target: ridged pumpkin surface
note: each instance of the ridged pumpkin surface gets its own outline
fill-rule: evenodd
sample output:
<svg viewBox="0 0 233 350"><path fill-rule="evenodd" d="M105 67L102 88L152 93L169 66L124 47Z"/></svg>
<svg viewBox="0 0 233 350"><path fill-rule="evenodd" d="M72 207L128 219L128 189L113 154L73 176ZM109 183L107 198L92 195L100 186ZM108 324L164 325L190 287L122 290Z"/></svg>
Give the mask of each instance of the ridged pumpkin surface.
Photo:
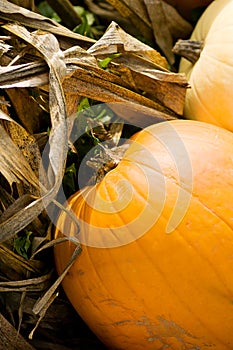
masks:
<svg viewBox="0 0 233 350"><path fill-rule="evenodd" d="M88 187L69 198L69 206L80 220L81 232L79 236L82 246L82 251L64 279L63 286L68 297L79 314L100 339L111 349L134 350L171 349L226 350L233 349L233 135L228 131L206 123L179 120L150 126L139 133L119 164L115 169L109 172L97 186ZM55 246L55 260L58 273L61 273L74 250L75 245L69 241ZM55 236L74 235L74 226L66 213L62 212L58 220Z"/></svg>
<svg viewBox="0 0 233 350"><path fill-rule="evenodd" d="M232 80L233 74L233 0L214 0L208 7L199 20L191 36L191 40L203 41L203 48L200 57L194 65L185 59L181 60L179 71L185 73L192 88L187 90L184 114L187 118L206 122L221 126L229 130L233 131L233 110L232 106L233 96Z"/></svg>

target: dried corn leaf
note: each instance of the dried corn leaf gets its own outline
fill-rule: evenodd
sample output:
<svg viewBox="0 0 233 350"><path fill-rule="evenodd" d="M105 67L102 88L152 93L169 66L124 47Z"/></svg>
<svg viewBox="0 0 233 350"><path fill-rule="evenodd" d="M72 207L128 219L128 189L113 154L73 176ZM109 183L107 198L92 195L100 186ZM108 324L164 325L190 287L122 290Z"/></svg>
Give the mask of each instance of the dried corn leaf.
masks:
<svg viewBox="0 0 233 350"><path fill-rule="evenodd" d="M57 292L53 294L46 300L46 303L44 303L43 307L40 311L39 316L39 318L36 323L33 329L30 333L28 337L29 339L33 339L34 332L35 332L39 325L41 321L44 317L48 309L52 304L57 297L58 296L58 292Z"/></svg>
<svg viewBox="0 0 233 350"><path fill-rule="evenodd" d="M21 350L35 350L35 348L27 342L26 341L21 334L20 335L8 320L6 320L0 313L0 348L10 350L16 350L14 349Z"/></svg>
<svg viewBox="0 0 233 350"><path fill-rule="evenodd" d="M0 255L1 273L4 273L8 280L12 280L16 281L18 279L22 280L22 279L26 277L29 272L33 274L34 276L36 275L40 275L42 268L44 265L41 261L37 260L32 261L24 259L24 258L15 253L10 249L6 246L2 244L0 244ZM17 284L15 283L12 285L14 286ZM5 283L4 286L6 286ZM3 283L2 286L3 288Z"/></svg>
<svg viewBox="0 0 233 350"><path fill-rule="evenodd" d="M23 127L11 118L6 114L0 110L0 119L5 130L10 137L10 138L16 146L18 148L16 152L20 160L18 166L24 164L22 171L24 175L24 180L21 178L19 178L17 182L23 181L26 186L26 190L35 196L39 196L40 192L39 187L39 168L42 173L43 169L41 159L40 151L37 143L33 135L29 134ZM4 157L6 162L11 159L11 149L7 150L9 158ZM46 176L43 176L43 185L46 186L47 184L46 180ZM7 168L11 169L12 161ZM6 151L2 148L2 155ZM4 165L3 167L3 176L4 174ZM11 182L7 181L12 185L12 180ZM31 183L31 177L33 181ZM7 180L9 179L5 176ZM2 165L4 164L2 161Z"/></svg>
<svg viewBox="0 0 233 350"><path fill-rule="evenodd" d="M35 175L25 158L19 149L14 143L3 127L0 124L0 156L1 172L11 186L13 182L19 182L21 181L27 185L33 185L37 189L39 188L38 179ZM0 114L2 113L0 110ZM16 161L17 158L17 163Z"/></svg>
<svg viewBox="0 0 233 350"><path fill-rule="evenodd" d="M11 46L7 44L2 40L0 40L0 57L6 53L10 50Z"/></svg>
<svg viewBox="0 0 233 350"><path fill-rule="evenodd" d="M180 16L176 9L162 0L105 0L109 3L125 18L133 24L138 29L138 33L149 41L151 46L153 46L154 41L165 55L170 65L173 66L175 59L172 50L175 41L180 37L184 38L189 36L193 29L192 25Z"/></svg>
<svg viewBox="0 0 233 350"><path fill-rule="evenodd" d="M166 59L160 55L158 51L143 43L127 33L116 23L112 22L107 29L103 36L94 44L86 51L96 56L101 55L110 55L115 53L119 53L123 54L128 53L143 57L143 59L155 64L157 68L163 70L168 68L168 65Z"/></svg>
<svg viewBox="0 0 233 350"><path fill-rule="evenodd" d="M180 116L182 116L186 90L187 86L188 86L186 77L182 74L178 74L170 72L165 72L155 69L148 61L143 64L143 60L140 60L136 57L124 55L113 61L121 65L115 67L112 65L110 69L111 72L117 71L119 75L121 72L121 77L127 81L129 81L129 76L135 87L138 91L142 91L145 97L147 97L157 102L166 108Z"/></svg>
<svg viewBox="0 0 233 350"><path fill-rule="evenodd" d="M48 3L54 10L61 19L65 26L71 29L75 28L75 27L81 23L82 23L82 19L71 2L68 0L47 0Z"/></svg>
<svg viewBox="0 0 233 350"><path fill-rule="evenodd" d="M172 6L161 0L143 0L146 6L149 14L154 35L156 42L161 49L164 53L170 64L173 65L175 61L175 57L172 50L174 43L178 37L186 37L190 34L192 30L192 26L178 14L178 13Z"/></svg>
<svg viewBox="0 0 233 350"><path fill-rule="evenodd" d="M0 282L0 292L30 292L28 291L35 292L40 292L46 290L50 284L52 272L50 270L50 272L44 275L38 277L25 279L25 280L14 281Z"/></svg>
<svg viewBox="0 0 233 350"><path fill-rule="evenodd" d="M31 33L21 26L15 25L6 25L5 29L32 45L36 49L37 49L44 58L49 67L49 80L50 84L49 95L49 102L51 121L52 125L49 139L50 145L49 157L50 163L50 168L49 179L50 187L44 192L42 196L34 201L7 220L0 224L0 230L1 234L0 239L1 242L8 239L28 225L31 222L47 207L56 196L62 181L66 158L68 147L65 100L61 84L61 80L66 72L65 62L64 64L63 56L56 38L51 34Z"/></svg>
<svg viewBox="0 0 233 350"><path fill-rule="evenodd" d="M38 180L37 181L37 187L35 187L33 183L28 186L24 186L25 192L29 192L35 196L39 196L40 193L38 181L39 175L39 170L42 171L42 167L40 151L36 142L35 138L31 135L23 128L16 123L3 122L4 129L6 130L11 139L18 148L21 154L25 159L30 168L34 174L34 181ZM29 178L27 182L31 182Z"/></svg>
<svg viewBox="0 0 233 350"><path fill-rule="evenodd" d="M34 0L10 0L10 2L15 4L16 5L20 6L29 10L35 11L35 7Z"/></svg>
<svg viewBox="0 0 233 350"><path fill-rule="evenodd" d="M5 210L14 202L14 198L13 197L6 189L1 186L0 187L0 204L3 210L3 212L2 214L0 210L0 213L1 217L0 217L1 219L4 212L5 214Z"/></svg>
<svg viewBox="0 0 233 350"><path fill-rule="evenodd" d="M71 267L75 261L77 257L81 252L81 247L78 245L77 245L70 259L61 275L60 275L54 283L49 289L43 296L43 297L36 302L33 308L33 312L36 314L39 314L44 311L43 310L45 306L56 292L57 289L60 284Z"/></svg>
<svg viewBox="0 0 233 350"><path fill-rule="evenodd" d="M143 91L144 97L146 92L154 101L159 102L164 108L164 112L168 108L179 115L182 115L187 85L187 80L184 75L170 72L166 69L168 65L164 57L163 57L155 50L142 43L123 31L117 24L113 22L99 41L86 51L91 53L100 59L115 53L121 53L120 56L111 61L118 64L117 66L111 65L109 70L122 78L126 82L130 83L130 88L137 91ZM157 110L161 110L159 106Z"/></svg>
<svg viewBox="0 0 233 350"><path fill-rule="evenodd" d="M11 201L4 212L3 213L0 218L0 223L1 223L8 219L17 212L31 203L35 200L35 196L28 194L23 194L15 200L12 196L11 199Z"/></svg>
<svg viewBox="0 0 233 350"><path fill-rule="evenodd" d="M62 26L53 20L43 16L39 14L28 10L24 8L11 3L6 0L0 0L0 18L6 21L15 22L22 24L31 28L38 29L52 33L56 35L62 36L74 39L81 43L85 44L93 43L94 41L93 39L83 36L73 32L65 27Z"/></svg>
<svg viewBox="0 0 233 350"><path fill-rule="evenodd" d="M16 87L18 88L23 87L36 87L44 85L48 83L48 72L47 65L43 62L31 62L33 63L28 63L17 65L12 66L0 67L0 89L6 89Z"/></svg>
<svg viewBox="0 0 233 350"><path fill-rule="evenodd" d="M154 40L152 31L151 30L151 26L147 11L143 1L139 0L105 0L110 4L125 18L134 26L138 29L138 31L141 35L143 37L152 44Z"/></svg>
<svg viewBox="0 0 233 350"><path fill-rule="evenodd" d="M166 107L151 99L145 97L141 94L133 91L131 83L120 77L117 70L114 74L103 69L97 64L97 60L88 52L81 51L77 47L76 49L70 50L64 52L65 58L67 65L67 74L63 82L63 87L67 97L69 100L69 96L78 95L84 96L101 102L110 103L114 103L118 102L122 104L128 104L128 108L134 111L140 111L145 117L135 114L138 118L137 123L142 126L150 124L159 120L173 119L177 117L176 113L167 109ZM130 121L128 118L128 114L120 113L120 116L131 122L132 120L130 115ZM136 44L130 48L138 52ZM104 50L107 50L107 46L104 44ZM141 42L138 47L141 49ZM122 40L120 46L123 47ZM158 68L157 63L154 67ZM108 43L112 41L109 39ZM142 47L145 49L144 44ZM120 108L117 110L120 112Z"/></svg>
<svg viewBox="0 0 233 350"><path fill-rule="evenodd" d="M43 126L41 122L42 116L43 118L44 111L39 104L33 97L29 91L29 89L21 88L23 89L16 89L12 88L10 89L6 89L6 93L9 98L11 103L17 115L18 120L21 122L22 126L26 129L28 133L28 138L30 134L39 133ZM31 135L30 137L34 139ZM34 153L36 153L36 149L35 151Z"/></svg>
<svg viewBox="0 0 233 350"><path fill-rule="evenodd" d="M73 68L71 73L68 77L64 79L63 85L66 95L78 94L93 99L110 104L115 103L119 103L127 105L130 110L140 112L145 116L134 114L138 119L133 121L138 125L143 126L157 122L159 120L167 120L176 118L176 114L169 111L158 103L124 87L125 83L123 80L120 85L118 85L119 77L101 69L90 69L88 70L79 67L75 69ZM124 112L119 109L118 111L121 117L130 122L133 122L131 115Z"/></svg>

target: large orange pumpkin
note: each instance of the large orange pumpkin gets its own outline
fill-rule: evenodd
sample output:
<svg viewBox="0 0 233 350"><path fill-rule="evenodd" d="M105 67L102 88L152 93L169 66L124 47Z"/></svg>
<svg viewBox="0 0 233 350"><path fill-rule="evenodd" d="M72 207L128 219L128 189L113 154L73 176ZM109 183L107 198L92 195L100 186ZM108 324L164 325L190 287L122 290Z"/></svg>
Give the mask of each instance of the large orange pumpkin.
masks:
<svg viewBox="0 0 233 350"><path fill-rule="evenodd" d="M178 120L152 125L138 133L117 167L108 173L100 183L92 187L87 187L72 196L69 200L69 207L79 219L81 231L78 235L82 246L82 251L64 279L63 286L70 301L84 320L109 349L140 350L173 349L228 350L233 348L233 135L229 131L206 123ZM58 273L61 274L75 248L74 242L67 242L55 246L55 260ZM67 213L61 212L55 231L55 237L66 235L72 238L75 234L75 226Z"/></svg>
<svg viewBox="0 0 233 350"><path fill-rule="evenodd" d="M184 113L186 118L212 123L223 127L233 131L233 107L232 109L233 93L232 83L233 75L233 0L214 0L208 7L199 20L191 36L191 40L199 41L203 41L203 46L200 57L194 65L185 59L181 60L179 71L185 73L192 88L187 90Z"/></svg>

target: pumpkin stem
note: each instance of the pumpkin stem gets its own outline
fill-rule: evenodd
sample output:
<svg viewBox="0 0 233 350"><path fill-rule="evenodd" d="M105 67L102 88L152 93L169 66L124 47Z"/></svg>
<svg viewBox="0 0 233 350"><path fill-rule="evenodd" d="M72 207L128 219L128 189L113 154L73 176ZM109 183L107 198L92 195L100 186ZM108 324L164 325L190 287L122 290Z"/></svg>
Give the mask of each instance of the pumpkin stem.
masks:
<svg viewBox="0 0 233 350"><path fill-rule="evenodd" d="M199 59L201 52L203 48L203 41L187 40L186 40L181 39L177 41L172 50L174 53L185 58L193 64L195 64L198 59Z"/></svg>
<svg viewBox="0 0 233 350"><path fill-rule="evenodd" d="M95 173L94 174L88 182L88 185L95 185L95 184L100 182L109 171L114 169L118 164L119 163L130 144L126 142L126 143L120 146L117 146L110 149L102 146L102 151L92 158L86 162L87 166L88 166L94 169Z"/></svg>

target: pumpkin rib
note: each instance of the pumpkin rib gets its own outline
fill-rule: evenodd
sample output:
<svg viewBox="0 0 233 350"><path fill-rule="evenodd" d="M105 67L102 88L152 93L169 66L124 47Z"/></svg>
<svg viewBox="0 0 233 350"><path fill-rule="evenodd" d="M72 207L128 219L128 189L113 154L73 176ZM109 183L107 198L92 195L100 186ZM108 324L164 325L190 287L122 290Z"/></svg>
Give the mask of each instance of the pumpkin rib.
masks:
<svg viewBox="0 0 233 350"><path fill-rule="evenodd" d="M217 278L225 288L226 290L231 296L232 292L227 286L226 283L219 274L213 267L213 264L210 259L207 258L206 255L203 255L203 251L201 252L198 251L193 245L191 241L190 241L186 238L180 233L179 229L176 229L176 231L187 244L188 242L189 247L195 251L196 255L198 255L198 256L209 264L212 270L215 274Z"/></svg>
<svg viewBox="0 0 233 350"><path fill-rule="evenodd" d="M218 337L216 337L216 333L215 332L211 327L207 327L207 325L203 322L202 322L200 318L196 312L195 308L190 307L189 305L183 302L182 301L181 297L177 294L176 290L170 285L169 280L166 280L167 285L169 286L172 292L174 296L175 294L177 298L180 302L182 306L183 303L184 308L188 311L190 312L191 317L195 317L195 319L199 322L202 327L208 331L208 332L213 334L213 339L215 339L223 345L227 347L228 345ZM217 278L225 288L229 294L230 296L232 293L229 289L224 281L221 277L213 267L213 263L205 256L199 252L187 238L186 239L177 227L175 230L179 235L181 239L185 241L186 245L188 242L188 246L194 250L195 254L208 263L208 264L211 268L212 272L213 271ZM162 273L163 275L164 277L164 273ZM145 255L145 250L144 253Z"/></svg>
<svg viewBox="0 0 233 350"><path fill-rule="evenodd" d="M175 176L173 177L168 176L167 174L163 174L156 170L155 169L155 173L157 173L157 174L165 177L166 179L166 181L170 181L171 182L179 188L182 188L182 191L184 191L191 195L193 199L194 197L207 211L211 211L211 213L215 216L220 219L220 221L224 222L226 226L232 230L233 233L233 226L229 226L231 225L223 219L225 218L222 217L212 209L211 208L207 206L207 204L202 201L198 195L195 195L195 193L188 190L187 187L184 187L180 186L180 184L177 180ZM141 164L146 167L147 167L147 164L141 163L139 164ZM151 203L148 204L152 207L153 207L153 204ZM191 136L188 140L192 140ZM142 195L141 198L145 199ZM136 193L140 194L140 191ZM162 216L162 213L161 214Z"/></svg>
<svg viewBox="0 0 233 350"><path fill-rule="evenodd" d="M132 153L141 147L148 151L132 155L129 147L124 160L113 170L93 189L87 191L83 190L83 195L74 195L70 202L71 208L80 220L82 252L64 280L64 287L70 301L96 335L111 349L133 349L138 350L167 348L176 350L182 348L227 350L233 346L232 326L233 322L233 276L231 272L233 265L232 253L233 245L232 211L233 191L232 173L233 163L233 138L231 133L220 128L199 122L183 121L169 122L170 126L162 123L139 133L138 144L132 147ZM58 273L71 254L74 246L71 242L57 250ZM70 236L75 231L67 214L60 216L65 230L70 229ZM126 242L127 234L134 240L114 247L115 240L120 243ZM165 233L169 223L175 227L172 234ZM161 215L155 215L162 203ZM178 217L182 219L176 227ZM124 224L125 228L116 230ZM132 220L134 225L128 225Z"/></svg>
<svg viewBox="0 0 233 350"><path fill-rule="evenodd" d="M166 279L164 274L161 270L160 273L161 275L165 281L167 285L170 289L172 293L173 296L175 296L180 305L190 314L190 317L194 318L195 316L196 321L206 330L210 333L213 334L213 338L215 338L216 340L216 335L214 330L213 330L204 323L200 318L196 312L195 308L192 308L186 303L182 300L181 296L179 296L176 290L171 285L168 279ZM227 346L228 345L221 341L217 336L217 341L221 343L225 346ZM180 234L181 238L185 238L181 235ZM155 265L153 265L153 268L155 268ZM156 268L158 272L158 267L156 267ZM145 250L143 252L145 255Z"/></svg>
<svg viewBox="0 0 233 350"><path fill-rule="evenodd" d="M112 262L114 262L114 266L118 272L119 273L118 277L120 275L125 285L127 285L127 289L130 289L132 293L132 295L136 295L137 299L138 300L142 301L142 297L135 293L135 289L129 284L129 281L125 279L122 275L122 273L119 268L115 261ZM111 325L118 329L118 324L122 323L123 322L127 322L129 321L126 321L130 319L130 317L126 317L126 319L124 320L119 320L116 322L112 322ZM131 309L129 308L127 308L126 313L127 316L131 313L131 317L132 321L134 318L134 316ZM143 321L139 319L134 321L137 322L142 322L142 327L143 325ZM103 279L100 276L99 274L98 276L99 279L102 283ZM147 305L144 304L143 303L145 315L146 313L145 306ZM175 348L171 347L169 348L175 350L176 350ZM116 301L116 297L114 298L111 299ZM146 307L147 310L150 311L148 308L149 307ZM148 338L150 336L149 332L148 334ZM90 255L88 253L88 255L90 259ZM109 293L109 295L112 295L112 293ZM107 294L109 291L110 290L107 290ZM122 332L120 333L123 335L124 335ZM93 262L92 265L93 266L94 266ZM101 249L103 248L98 248ZM125 305L124 306L125 308Z"/></svg>
<svg viewBox="0 0 233 350"><path fill-rule="evenodd" d="M196 198L201 205L202 203L202 205L205 209L211 213L223 223L224 223L224 225L228 227L232 232L233 234L233 228L221 215L217 213L211 208L207 206L208 205L199 199L201 198L193 196L193 198Z"/></svg>
<svg viewBox="0 0 233 350"><path fill-rule="evenodd" d="M171 290L174 296L175 294L177 299L184 308L189 312L191 316L195 315L196 320L201 324L201 326L205 328L214 335L214 331L213 331L204 324L196 314L194 309L190 308L188 305L183 303L181 299L171 285L170 286L169 280L165 279L164 274L158 267L152 264L159 274L165 281ZM189 246L192 247L197 255L198 255L203 259L207 261L211 268L214 272L216 276L224 286L225 287L227 286L226 285L222 279L213 267L213 264L211 264L210 260L206 259L207 258L202 255L204 254L199 254L195 248L190 244L187 239L185 239L183 235L182 236L177 228L175 232L178 232L183 240L187 243L189 243ZM148 259L150 261L149 257L147 256L146 252L142 247L140 244L139 247L142 251L143 249L143 253L144 259L146 255ZM128 285L133 292L133 289L126 280L123 279ZM164 220L167 221L167 217L164 217ZM230 293L229 289L227 288L226 288L229 293ZM226 346L226 343L225 345L223 341L222 344ZM222 341L218 339L216 339L220 342ZM117 265L116 268L118 269ZM120 270L119 273L121 274Z"/></svg>
<svg viewBox="0 0 233 350"><path fill-rule="evenodd" d="M211 112L207 107L207 106L205 103L205 96L201 94L196 84L196 83L195 79L192 79L191 82L192 86L193 85L192 89L192 93L195 97L196 101L195 107L197 105L201 105L201 107L205 112L204 111L205 116L206 117L202 119L206 119L208 115L208 119L211 123L216 124L216 119ZM189 101L189 97L188 94L190 93L187 93L186 104L184 108L185 113L186 113L186 109L190 110L189 104L190 106L191 102ZM222 126L218 119L217 124L217 125ZM209 108L211 107L209 104ZM195 113L195 111L192 112ZM190 116L191 118L191 113ZM200 119L201 121L201 116ZM204 121L206 120L202 120Z"/></svg>
<svg viewBox="0 0 233 350"><path fill-rule="evenodd" d="M106 290L107 295L111 296L110 290L105 288L103 281L97 273L95 266L92 262L92 259L90 259L90 255L88 253L88 258L91 262L92 268L93 266L93 271L95 270L97 278L102 285L102 289L104 286L105 292ZM114 326L114 320L111 316L110 318L111 313L106 314L108 315L105 314L105 322ZM99 310L100 315L102 312L101 304L99 307L98 303L95 303L90 300L92 299L89 299L90 304L92 308ZM79 287L82 291L83 296L84 295L88 295L88 290L87 292L84 288L84 285L81 283L79 283ZM71 302L74 302L72 296L72 291L70 295L66 288L66 290L67 296L70 298ZM79 307L79 310L80 316L83 316L83 313ZM99 327L102 327L100 322L99 324L97 320L95 320ZM89 324L90 330L91 328L94 333L94 328L90 325ZM113 296L112 299L114 300ZM101 340L101 337L100 338Z"/></svg>
<svg viewBox="0 0 233 350"><path fill-rule="evenodd" d="M125 180L127 182L129 182L128 178L126 176L123 171L125 170L120 169L117 167L111 172L115 171L116 172L118 177L120 176L122 178L118 181ZM147 203L145 196L144 197L140 190L142 189L140 187L136 187L136 185L138 184L134 183L133 188L132 188L137 195L138 196L140 196L140 199ZM110 203L112 198L111 193L113 192L110 190L111 188L112 187L106 188L108 185L106 182L105 178L103 181L103 183L104 185L109 195ZM138 164L137 162L136 165ZM125 226L125 221L124 224Z"/></svg>
<svg viewBox="0 0 233 350"><path fill-rule="evenodd" d="M177 233L184 242L185 240L186 245L188 245L193 251L194 249L195 254L208 263L218 279L225 288L229 295L233 294L232 293L232 292L227 286L225 282L221 277L217 271L213 268L213 264L210 259L209 259L204 255L203 254L203 250L202 252L198 252L198 250L193 246L192 241L191 241L187 239L187 235L185 236L180 232L180 228L178 227L177 226L174 230L173 234ZM161 216L164 220L166 223L168 220L168 218L162 214ZM169 282L167 279L166 282L169 286ZM144 255L146 255L146 251L144 249ZM177 293L173 290L172 290L175 295ZM162 272L161 273L164 277L164 273ZM220 221L224 223L224 221L222 220ZM202 204L200 201L199 203L202 205ZM212 214L212 211L209 212ZM231 228L230 227L231 231L233 231Z"/></svg>
<svg viewBox="0 0 233 350"><path fill-rule="evenodd" d="M138 248L143 251L143 253L144 259L146 255L148 260L152 265L152 267L156 269L157 273L162 277L170 289L173 294L176 295L177 300L189 313L192 318L194 314L192 309L186 304L184 304L184 303L170 284L168 280L165 277L163 272L156 266L152 263L150 259L147 255L145 250L141 248L143 247L139 245L138 244ZM89 253L88 248L86 251L93 267L96 274L100 282L104 281L103 280L97 272L97 269L94 268L95 266ZM132 294L135 294L135 290L129 285L128 281L123 278L122 279L132 291ZM210 331L201 321L197 315L195 315L197 320L201 325L203 327L209 330ZM116 263L114 261L114 265L120 274L122 278L123 277ZM109 294L107 295L112 295L112 294L109 289L106 289L104 285L105 290ZM139 301L142 297L138 297ZM169 347L173 350L173 347ZM175 347L174 350L176 350Z"/></svg>
<svg viewBox="0 0 233 350"><path fill-rule="evenodd" d="M211 4L204 12L197 23L191 35L191 40L203 41L203 50L195 65L188 63L183 57L180 62L179 73L185 73L191 88L186 94L184 112L184 117L195 120L211 123L222 127L233 132L232 90L231 79L233 63L232 56L232 43L233 21L232 17L233 5L233 0L214 0ZM201 99L197 99L197 90L199 94L203 95Z"/></svg>
<svg viewBox="0 0 233 350"><path fill-rule="evenodd" d="M162 278L163 280L164 278L165 283L170 289L172 293L172 295L175 295L180 304L190 313L191 317L193 316L193 310L185 303L184 302L177 293L175 289L171 286L169 279L166 278L164 272L152 263L153 267L154 268L156 269ZM148 261L149 260L150 260L149 256L147 255L147 251L143 247L142 245L139 245L139 247L142 251L144 257L144 255L148 257ZM179 231L177 228L175 230L179 235L180 238L185 241L184 237L183 236ZM195 315L198 322L203 326L203 325L201 321L197 315ZM166 217L163 216L164 220L165 221L166 221ZM157 239L157 241L159 245L159 241ZM174 233L175 235L175 232Z"/></svg>
<svg viewBox="0 0 233 350"><path fill-rule="evenodd" d="M113 300L115 300L114 299L110 290L106 288L106 287L103 282L103 280L98 273L97 269L95 268L95 264L94 264L90 253L88 249L85 249L85 252L88 256L89 261L93 268L92 270L92 274L94 272L102 286L102 288L104 288L107 294L107 295L111 296ZM82 289L83 293L83 295L87 295L89 294L85 291L84 286L82 283L79 283L79 287ZM108 318L111 323L115 328L116 326L116 324L115 326L113 320L110 316L109 318L109 314L108 313ZM99 309L101 313L101 307L97 307L99 305L92 303L91 303L93 307L97 308ZM71 301L72 299L72 295L69 295L70 294L69 291L66 290L66 294L67 293L70 298ZM85 203L86 202L82 202L82 209L83 207L85 211ZM72 244L73 246L72 251L70 255L72 255L72 253L74 249L74 244ZM75 195L74 196L73 194L72 199L75 199ZM78 202L74 201L74 204ZM70 209L72 210L72 204ZM72 271L72 266L70 270ZM96 249L100 249L102 248L98 248ZM89 189L92 190L92 188ZM88 218L85 219L88 220ZM124 282L126 282L125 279ZM84 203L84 206L83 204ZM78 257L77 258L78 260ZM78 264L78 261L77 262Z"/></svg>
<svg viewBox="0 0 233 350"><path fill-rule="evenodd" d="M171 286L169 282L169 280L165 279L164 273L156 266L154 265L149 257L146 253L146 250L143 249L142 246L137 244L137 242L135 242L140 250L142 250L144 259L147 257L147 261L153 266L151 267L157 271L157 272L164 280L169 288L170 288L171 292L175 294L177 298L177 301L182 305L184 305L184 304L173 288ZM123 279L124 281L131 290L133 295L134 294L135 294L135 289L130 285L128 280ZM147 305L143 304L145 313L146 315L149 311L150 313L150 309ZM189 312L191 317L193 316L192 310L191 310L185 305L185 309ZM176 348L174 348L171 344L170 349L176 350ZM118 266L116 264L114 260L114 265L116 265L117 269L118 270L119 270ZM140 296L136 299L141 300L142 300L142 297ZM204 325L200 322L202 326ZM148 262L146 265L148 266ZM158 340L160 340L159 338L158 336ZM120 274L122 275L121 271ZM136 291L137 293L138 291L138 290Z"/></svg>
<svg viewBox="0 0 233 350"><path fill-rule="evenodd" d="M95 269L95 264L94 264L90 253L88 249L86 249L87 255L88 253L88 258L90 262L93 267L93 271L95 271L97 277L100 282L103 283L103 278L97 273L97 269ZM114 265L115 267L118 271L119 275L121 275L122 281L128 286L126 287L130 287L127 283L127 281L122 274L118 267L116 263L114 261ZM106 286L104 286L105 289L108 295L111 296L112 299L114 299L110 290L111 289L106 289ZM111 195L110 197L111 192L108 191L108 188L106 188L106 193L109 194L109 198L111 201ZM127 313L132 315L130 316L133 316L130 309L129 309L128 308ZM133 288L130 288L132 292L132 294L135 294L135 292ZM86 218L87 221L90 222L89 218ZM113 323L113 326L116 327L118 326ZM85 210L85 204L84 206L84 212ZM102 248L98 248L96 249L100 249ZM129 311L130 310L130 313ZM133 317L132 318L133 320Z"/></svg>
<svg viewBox="0 0 233 350"><path fill-rule="evenodd" d="M183 235L181 235L182 239L184 239L187 244L188 242L190 246L194 249L196 254L197 254L203 259L208 262L211 268L214 272L216 276L219 280L224 286L230 295L231 291L227 288L226 284L221 277L213 267L213 265L210 260L206 258L203 254L198 253L198 251L191 245L190 244L187 239L185 239ZM209 212L213 215L220 219L220 221L227 225L230 229L232 232L232 228L218 215L201 201L199 197L197 197L193 196L193 199L197 200L200 205L202 206ZM186 305L183 306L185 307L187 311L188 309L192 315L196 313ZM181 301L180 297L176 294L175 289L174 291L170 285L171 292L177 295L177 299ZM171 178L166 177L168 181L172 181L173 184L178 186L180 185L176 182L174 183ZM205 326L201 321L197 315L196 314L196 319L199 321L203 328ZM159 272L158 267L156 267L156 268L160 275L164 278L164 274L160 271ZM214 332L213 330L212 332L210 328L205 327L210 333L210 330L214 336ZM146 256L146 253L144 249L143 254L144 252L143 256ZM165 280L168 286L169 284L170 286L169 281ZM177 228L176 231L180 234L179 230ZM221 343L226 346L228 344L224 344L224 342ZM164 218L166 222L167 221L165 216ZM222 341L218 339L216 339L220 342ZM139 247L142 249L141 245ZM161 215L163 216L162 212ZM155 268L155 266L152 267Z"/></svg>
<svg viewBox="0 0 233 350"><path fill-rule="evenodd" d="M102 284L103 284L103 280L100 275L97 271L97 269L95 269L95 264L94 264L92 259L91 256L90 252L89 252L87 248L86 252L87 251L89 261L91 261L91 264L93 267L97 276L97 277L101 283ZM106 289L107 295L111 296L110 300L111 299L114 300L114 298L111 290L106 288L105 284L104 287L105 291ZM122 278L123 282L127 283L127 281L123 277L116 263L114 264L120 274L121 278ZM115 325L113 320L111 317L112 326L113 324L115 328L117 326ZM127 312L132 313L132 310L130 309L128 309ZM100 249L102 248L98 248L96 249ZM132 293L134 292L132 289Z"/></svg>

